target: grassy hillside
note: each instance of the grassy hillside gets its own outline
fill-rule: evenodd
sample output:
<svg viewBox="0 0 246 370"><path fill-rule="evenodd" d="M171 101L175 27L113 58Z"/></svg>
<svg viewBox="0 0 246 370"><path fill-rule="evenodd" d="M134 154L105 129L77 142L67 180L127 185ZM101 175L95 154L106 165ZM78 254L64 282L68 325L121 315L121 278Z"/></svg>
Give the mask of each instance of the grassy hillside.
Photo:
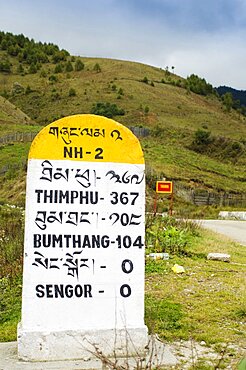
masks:
<svg viewBox="0 0 246 370"><path fill-rule="evenodd" d="M26 125L31 125L32 123L31 119L23 112L21 110L11 103L6 99L4 97L0 96L0 132L1 136L15 131L20 130Z"/></svg>
<svg viewBox="0 0 246 370"><path fill-rule="evenodd" d="M246 161L245 147L246 143L246 118L234 110L226 109L221 100L214 93L204 96L192 92L185 80L167 70L132 62L95 58L77 58L66 55L66 60L55 63L51 58L45 63L39 63L37 70L30 72L30 67L27 62L21 61L15 56L7 55L6 50L1 50L0 58L7 58L11 66L11 72L0 72L0 91L12 104L3 99L6 105L19 107L13 112L23 111L29 117L15 120L4 111L0 100L0 138L10 132L38 132L42 126L60 117L80 113L88 113L95 112L96 103L114 103L122 115L113 115L114 119L128 126L148 127L150 135L144 138L140 138L144 151L147 165L156 176L164 176L175 181L179 188L203 189L218 192L246 193L246 175L245 171ZM0 155L1 167L15 160L11 153L18 153L19 161L25 162L29 143L15 143L10 146L1 146ZM18 194L9 198L6 192L6 186L16 186L16 176L23 176L23 174L11 175L7 182L0 179L3 187L0 191L0 199L18 201ZM76 67L81 60L81 68Z"/></svg>

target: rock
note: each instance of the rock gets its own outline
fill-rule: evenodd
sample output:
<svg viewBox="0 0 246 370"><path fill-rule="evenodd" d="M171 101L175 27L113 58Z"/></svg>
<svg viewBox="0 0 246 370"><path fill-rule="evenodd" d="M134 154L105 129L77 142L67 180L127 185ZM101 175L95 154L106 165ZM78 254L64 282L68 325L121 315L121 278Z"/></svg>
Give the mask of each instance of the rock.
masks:
<svg viewBox="0 0 246 370"><path fill-rule="evenodd" d="M220 212L219 213L219 218L226 219L243 220L245 220L246 222L246 212L244 211L231 212L227 211L222 211Z"/></svg>
<svg viewBox="0 0 246 370"><path fill-rule="evenodd" d="M229 254L219 253L210 253L207 255L207 259L210 260L215 260L225 262L230 262L230 256Z"/></svg>
<svg viewBox="0 0 246 370"><path fill-rule="evenodd" d="M172 267L172 271L178 274L184 273L185 271L184 267L177 264L176 264Z"/></svg>
<svg viewBox="0 0 246 370"><path fill-rule="evenodd" d="M154 259L154 260L159 259L168 260L169 258L169 254L167 253L150 253L149 256L149 258Z"/></svg>

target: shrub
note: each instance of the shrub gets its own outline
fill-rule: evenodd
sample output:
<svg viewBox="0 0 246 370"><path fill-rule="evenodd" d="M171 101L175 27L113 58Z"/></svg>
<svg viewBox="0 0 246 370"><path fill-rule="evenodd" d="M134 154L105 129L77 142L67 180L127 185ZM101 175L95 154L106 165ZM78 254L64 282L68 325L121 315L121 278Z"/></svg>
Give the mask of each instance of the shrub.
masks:
<svg viewBox="0 0 246 370"><path fill-rule="evenodd" d="M54 73L62 73L63 72L63 68L62 63L61 65L60 63L56 65L54 71Z"/></svg>
<svg viewBox="0 0 246 370"><path fill-rule="evenodd" d="M140 81L147 84L149 83L147 76L146 78L146 76Z"/></svg>
<svg viewBox="0 0 246 370"><path fill-rule="evenodd" d="M214 90L212 85L208 83L207 82L204 78L201 78L194 74L188 76L186 82L186 88L191 91L198 94L203 95L208 95L214 93Z"/></svg>
<svg viewBox="0 0 246 370"><path fill-rule="evenodd" d="M47 74L45 70L41 70L40 75L40 77L44 77L42 78L47 77Z"/></svg>
<svg viewBox="0 0 246 370"><path fill-rule="evenodd" d="M177 220L171 217L155 217L146 223L146 244L149 251L154 252L163 252L172 254L177 255L187 255L187 248L190 242L192 237L199 235L199 229L197 225L190 222Z"/></svg>
<svg viewBox="0 0 246 370"><path fill-rule="evenodd" d="M20 63L17 68L17 73L22 75L23 73L24 75L24 69L21 63Z"/></svg>
<svg viewBox="0 0 246 370"><path fill-rule="evenodd" d="M53 82L57 82L58 80L58 78L54 75L52 75L49 77L49 81Z"/></svg>
<svg viewBox="0 0 246 370"><path fill-rule="evenodd" d="M11 63L8 59L3 59L5 60L1 60L0 63L0 71L3 72L10 73L11 71L12 64Z"/></svg>
<svg viewBox="0 0 246 370"><path fill-rule="evenodd" d="M72 72L73 70L73 66L71 62L70 61L68 62L67 63L65 67L66 72Z"/></svg>
<svg viewBox="0 0 246 370"><path fill-rule="evenodd" d="M25 93L25 94L29 94L33 91L32 90L30 86L29 84L26 88Z"/></svg>
<svg viewBox="0 0 246 370"><path fill-rule="evenodd" d="M145 106L144 111L145 114L147 115L149 112L149 107L147 106Z"/></svg>
<svg viewBox="0 0 246 370"><path fill-rule="evenodd" d="M24 92L24 88L20 83L16 82L14 82L13 85L12 89L12 93L15 95L16 94L22 94Z"/></svg>
<svg viewBox="0 0 246 370"><path fill-rule="evenodd" d="M124 115L125 113L125 111L124 110L119 108L116 104L106 103L97 103L95 104L94 104L91 110L91 113L94 114L104 116L110 118L111 118L114 116L120 115Z"/></svg>
<svg viewBox="0 0 246 370"><path fill-rule="evenodd" d="M22 210L18 208L2 207L0 205L0 241L1 245L0 254L1 263L0 268L0 276L10 276L15 275L16 269L19 270L19 267L23 267L21 263L23 250L23 237L24 219Z"/></svg>
<svg viewBox="0 0 246 370"><path fill-rule="evenodd" d="M98 73L101 72L101 68L99 64L100 63L96 63L93 68L94 71Z"/></svg>
<svg viewBox="0 0 246 370"><path fill-rule="evenodd" d="M222 94L222 99L223 105L224 105L227 112L230 112L233 106L233 102L234 103L232 94L229 92L228 92L223 95Z"/></svg>
<svg viewBox="0 0 246 370"><path fill-rule="evenodd" d="M75 71L80 71L84 69L84 63L79 59L77 59L75 63Z"/></svg>
<svg viewBox="0 0 246 370"><path fill-rule="evenodd" d="M76 90L74 88L70 88L69 93L68 92L69 97L73 97L76 96Z"/></svg>
<svg viewBox="0 0 246 370"><path fill-rule="evenodd" d="M211 143L212 139L211 138L211 132L206 130L200 129L199 129L195 132L194 137L194 144L204 146L202 145L207 145Z"/></svg>
<svg viewBox="0 0 246 370"><path fill-rule="evenodd" d="M32 74L38 73L37 72L38 69L36 64L35 63L31 63L30 67L29 68L29 73Z"/></svg>

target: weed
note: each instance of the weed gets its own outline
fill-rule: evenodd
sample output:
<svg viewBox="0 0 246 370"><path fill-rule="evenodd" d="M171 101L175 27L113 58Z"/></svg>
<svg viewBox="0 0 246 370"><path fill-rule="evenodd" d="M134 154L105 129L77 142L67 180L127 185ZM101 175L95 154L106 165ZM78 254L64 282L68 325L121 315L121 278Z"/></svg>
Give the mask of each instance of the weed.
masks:
<svg viewBox="0 0 246 370"><path fill-rule="evenodd" d="M20 320L21 304L21 292L22 288L21 283L21 274L19 274L14 278L9 278L5 277L0 279L0 342L5 341L12 341L16 340L16 335L17 325Z"/></svg>
<svg viewBox="0 0 246 370"><path fill-rule="evenodd" d="M172 254L177 255L187 255L187 247L191 242L192 237L199 236L199 226L191 221L177 220L171 217L160 217L156 217L151 219L151 221L147 221L146 238L147 250L153 252L159 253L163 252Z"/></svg>
<svg viewBox="0 0 246 370"><path fill-rule="evenodd" d="M0 278L5 276L12 277L16 276L16 274L20 272L22 267L23 243L23 235L24 225L23 210L18 208L12 208L5 206L0 208L0 220L1 218L0 227L0 256L1 262L0 269Z"/></svg>

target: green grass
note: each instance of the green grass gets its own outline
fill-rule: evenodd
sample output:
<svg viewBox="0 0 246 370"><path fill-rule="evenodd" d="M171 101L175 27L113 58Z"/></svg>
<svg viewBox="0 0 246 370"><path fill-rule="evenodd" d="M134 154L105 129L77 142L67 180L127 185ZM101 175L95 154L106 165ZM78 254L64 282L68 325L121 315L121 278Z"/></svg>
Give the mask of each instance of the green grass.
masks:
<svg viewBox="0 0 246 370"><path fill-rule="evenodd" d="M21 282L22 278L20 274L14 278L9 278L5 277L0 279L0 338L0 342L15 341L17 337L17 325L20 320L21 316L21 295L22 287Z"/></svg>
<svg viewBox="0 0 246 370"><path fill-rule="evenodd" d="M162 173L166 178L181 181L192 186L192 184L200 184L201 187L227 191L232 190L240 192L245 192L245 177L242 164L238 164L220 161L201 154L198 154L189 150L177 143L174 145L159 138L157 143L155 138L146 138L141 140L147 164L151 164L157 172Z"/></svg>
<svg viewBox="0 0 246 370"><path fill-rule="evenodd" d="M163 339L170 341L179 339L188 340L192 337L196 342L204 341L209 345L221 343L231 343L243 345L245 336L246 314L246 305L245 276L246 268L245 247L239 245L206 230L201 230L200 235L193 238L187 250L188 256L170 255L169 261L147 259L146 268L146 290L147 302L151 302L151 306L146 308L147 312L146 319L150 326L154 328ZM174 316L170 318L172 323L178 312L177 327L173 329L168 328L169 316L164 314L165 306L163 308L163 315L157 315L160 302L168 302L175 307ZM226 263L206 260L206 255L210 252L227 253L231 254L231 263ZM175 274L171 268L176 263L182 265L185 269L185 273L181 275ZM152 309L153 315L149 313L148 309Z"/></svg>
<svg viewBox="0 0 246 370"><path fill-rule="evenodd" d="M23 243L23 210L18 208L12 208L8 206L0 206L0 261L1 259L0 271L0 341L9 341L16 340L16 335L17 325L20 320L21 304L22 278L22 265Z"/></svg>
<svg viewBox="0 0 246 370"><path fill-rule="evenodd" d="M0 73L0 80L3 90L7 91L11 103L0 97L0 137L12 132L36 132L43 126L60 117L81 113L90 113L93 105L100 102L114 104L125 111L125 115L114 117L118 121L127 126L139 126L148 127L151 131L151 135L141 140L147 164L158 173L162 174L183 186L221 191L240 193L245 193L245 179L246 151L239 157L223 158L223 151L217 150L209 156L196 153L189 149L197 129L206 128L215 137L221 137L240 142L245 148L246 124L246 118L233 111L227 114L223 108L221 101L215 96L204 97L193 93L188 93L184 88L171 85L181 77L171 74L168 81L164 70L138 63L98 58L85 58L81 58L86 68L80 72L60 73L54 74L55 64L49 63L42 65L42 70L46 71L46 77L41 77L40 70L35 74L6 74ZM16 94L12 93L13 86L17 81L24 89L22 93ZM0 152L0 164L5 165L6 157ZM15 58L10 58L15 72L18 64ZM96 62L101 66L101 72L97 73L94 69ZM52 82L48 79L52 75L57 76L57 82ZM70 89L74 89L76 96L69 96ZM25 90L29 85L32 91L26 95ZM148 84L142 82L144 77L148 78ZM15 147L8 153L14 156ZM9 200L6 190L4 199ZM26 118L25 114L32 118Z"/></svg>

